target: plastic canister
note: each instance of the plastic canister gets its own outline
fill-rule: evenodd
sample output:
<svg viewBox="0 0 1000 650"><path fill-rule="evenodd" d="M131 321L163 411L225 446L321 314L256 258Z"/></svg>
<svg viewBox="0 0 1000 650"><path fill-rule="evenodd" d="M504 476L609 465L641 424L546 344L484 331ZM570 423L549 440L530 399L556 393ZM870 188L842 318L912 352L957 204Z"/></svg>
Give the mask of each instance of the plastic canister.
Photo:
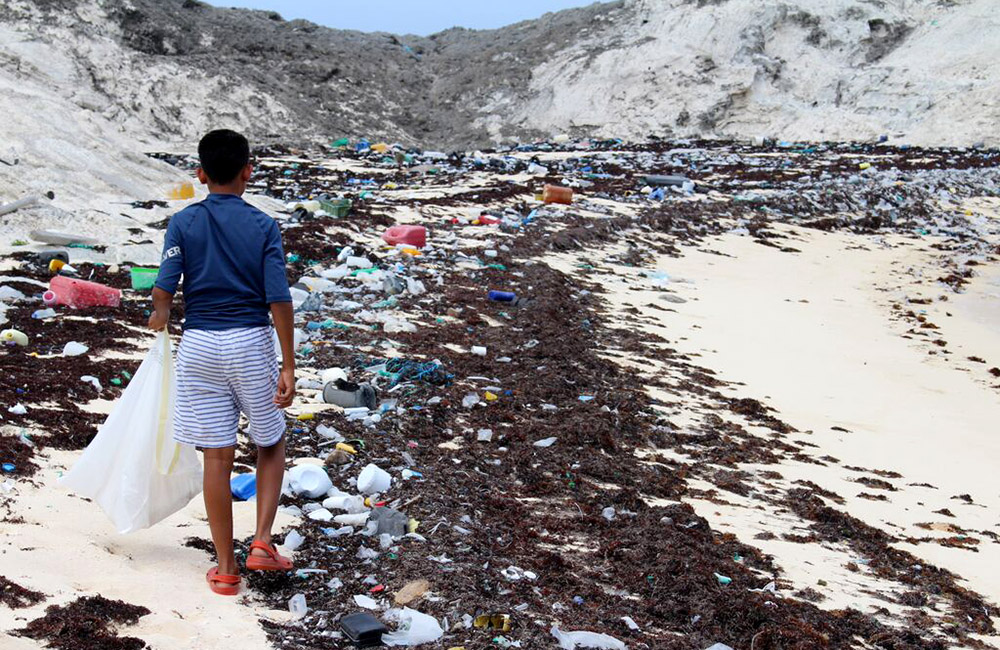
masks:
<svg viewBox="0 0 1000 650"><path fill-rule="evenodd" d="M545 185L543 191L543 201L548 204L552 203L567 204L572 204L573 200L573 192L572 188L563 187L551 185Z"/></svg>
<svg viewBox="0 0 1000 650"><path fill-rule="evenodd" d="M493 290L488 293L488 300L500 302L514 302L517 297L516 293Z"/></svg>
<svg viewBox="0 0 1000 650"><path fill-rule="evenodd" d="M401 244L405 244L419 248L423 248L426 244L426 240L427 232L425 226L413 225L397 225L389 228L383 233L382 238L388 245L395 246Z"/></svg>
<svg viewBox="0 0 1000 650"><path fill-rule="evenodd" d="M101 284L57 275L50 280L49 290L43 294L43 301L47 306L64 305L75 308L83 308L96 306L119 307L121 298L121 291Z"/></svg>

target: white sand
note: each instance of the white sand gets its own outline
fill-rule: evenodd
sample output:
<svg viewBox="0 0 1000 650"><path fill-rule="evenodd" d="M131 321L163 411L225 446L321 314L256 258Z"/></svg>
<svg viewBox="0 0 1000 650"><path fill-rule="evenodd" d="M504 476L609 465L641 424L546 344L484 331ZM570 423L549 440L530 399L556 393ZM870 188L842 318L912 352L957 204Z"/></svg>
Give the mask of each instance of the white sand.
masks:
<svg viewBox="0 0 1000 650"><path fill-rule="evenodd" d="M15 509L28 523L0 527L0 573L22 586L43 592L51 597L33 608L16 610L0 607L0 630L13 630L42 615L47 606L67 603L81 596L98 594L148 608L153 612L121 633L141 638L158 650L227 647L234 644L244 650L270 649L257 618L266 617L288 620L288 612L271 612L241 604L242 598L225 598L214 595L206 586L204 575L211 565L205 552L182 546L187 537L210 537L200 495L184 510L151 529L126 536L118 535L100 508L68 493L56 484L57 476L78 457L78 452L55 452L36 478L44 486L40 490L18 487ZM235 503L235 528L237 537L253 533L255 503ZM40 647L34 642L0 633L0 648L15 650ZM279 530L291 521L279 513L276 525Z"/></svg>

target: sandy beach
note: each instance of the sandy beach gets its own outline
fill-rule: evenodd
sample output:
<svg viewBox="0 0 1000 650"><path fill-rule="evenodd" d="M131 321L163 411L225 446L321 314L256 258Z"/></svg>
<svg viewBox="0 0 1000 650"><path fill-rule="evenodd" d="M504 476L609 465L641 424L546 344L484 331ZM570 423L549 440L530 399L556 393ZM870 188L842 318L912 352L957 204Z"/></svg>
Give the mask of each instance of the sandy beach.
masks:
<svg viewBox="0 0 1000 650"><path fill-rule="evenodd" d="M289 461L324 458L330 448L320 424L363 443L363 460L328 468L335 486L349 492L363 463L380 463L397 479L386 499L418 522L417 537L399 539L380 549L378 537L326 538L325 524L285 511L276 528L305 535L298 566L330 573L250 580L239 599L216 598L205 586L207 527L201 499L152 529L121 537L96 505L57 485L121 390L110 386L77 413L66 403L83 399L75 376L91 370L105 381L139 362L150 340L141 330L146 297L127 288L126 267L163 240L156 224L181 204L127 212L141 233L104 221L115 245L104 252L82 249L80 266L97 279L126 287L119 332L94 310L32 325L32 341L44 353L72 335L95 347L90 357L61 363L45 397L23 396L28 416L5 416L3 453L13 453L23 430L39 445L3 486L0 576L45 598L25 608L0 607L1 645L18 650L45 646L21 632L49 609L95 594L151 611L118 631L159 650L214 647L235 642L246 649L342 644L335 620L358 607L354 595L375 596L377 614L388 616L392 595L417 578L430 579L431 591L409 605L438 618L445 634L435 647L491 647L492 635L463 620L490 611L513 612L515 625L504 637L531 647L553 647L550 625L605 632L636 648L708 647L708 639L750 648L747 634L777 648L797 619L824 631L830 647L844 647L850 635L906 635L912 642L995 645L999 500L990 469L1000 452L990 426L1000 414L993 364L1000 364L1000 272L995 270L1000 201L970 180L943 211L970 222L959 238L951 226L860 228L851 214L835 227L820 227L823 209L755 221L725 213L757 191L773 207L795 199L753 188L751 165L700 177L701 192L673 191L661 200L640 192L643 174L663 168L627 149L497 154L511 169L486 173L470 160L435 164L448 172L422 175L356 154L265 154L255 202L282 222L291 280L321 277L347 245L381 271L421 280L427 292L386 296L380 282L345 277L323 292L322 311L297 315L302 331L300 378L317 380L324 368L341 367L378 385L391 404L363 422L317 402L315 386L301 390L289 417L315 412L315 421L290 420ZM349 217L293 220L289 195L331 186L350 188L354 178L375 179L364 190L345 190L355 203ZM30 296L49 274L17 254L40 247L4 246L3 282L30 295L9 303L7 328L36 308ZM663 152L661 157L739 155L766 166L819 164L786 152L723 144L740 154L693 147ZM409 259L378 237L391 222L428 225L430 246ZM398 376L378 364L392 358L437 363L451 378L436 383ZM573 205L546 205L534 197L544 183L577 184ZM5 372L39 372L50 359L10 349ZM254 504L236 503L237 542L252 531ZM529 300L515 305L486 301L486 289L511 289ZM8 239L24 237L32 218L28 212L3 226ZM286 607L294 593L305 593L311 613L296 621ZM747 610L769 618L756 630L726 622ZM976 271L957 285L939 280L970 260ZM855 168L859 160L833 151L824 163ZM889 149L871 156L897 165L909 154ZM390 317L413 324L414 332L389 332ZM531 173L529 164L559 167L559 176ZM283 505L309 509L310 499L289 496ZM584 165L613 171L587 181ZM247 447L240 447L241 472L252 467ZM81 431L71 444L55 443L71 429ZM480 343L489 349L483 358L468 351ZM551 435L553 447L534 445Z"/></svg>

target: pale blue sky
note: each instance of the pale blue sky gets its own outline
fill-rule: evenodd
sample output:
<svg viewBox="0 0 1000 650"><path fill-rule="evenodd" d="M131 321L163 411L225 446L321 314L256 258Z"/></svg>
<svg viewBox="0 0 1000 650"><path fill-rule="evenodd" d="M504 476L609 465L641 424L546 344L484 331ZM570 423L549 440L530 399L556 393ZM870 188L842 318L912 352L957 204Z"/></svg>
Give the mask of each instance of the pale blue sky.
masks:
<svg viewBox="0 0 1000 650"><path fill-rule="evenodd" d="M367 31L382 31L399 34L427 35L456 26L477 29L490 29L541 16L547 12L588 5L594 0L283 0L209 0L210 4L222 7L239 7L277 11L287 20L302 18L334 28Z"/></svg>

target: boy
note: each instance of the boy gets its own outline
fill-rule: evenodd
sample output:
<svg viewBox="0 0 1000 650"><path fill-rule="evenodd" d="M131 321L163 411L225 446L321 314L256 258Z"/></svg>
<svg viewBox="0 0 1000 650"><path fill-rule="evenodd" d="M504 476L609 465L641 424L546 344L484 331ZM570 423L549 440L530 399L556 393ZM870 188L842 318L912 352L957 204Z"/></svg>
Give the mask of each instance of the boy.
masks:
<svg viewBox="0 0 1000 650"><path fill-rule="evenodd" d="M294 395L293 313L279 228L274 220L241 199L252 173L248 141L241 135L229 130L217 130L206 134L199 144L198 180L209 187L209 197L175 214L169 222L159 274L153 290L154 311L149 320L150 329L158 331L166 326L174 293L183 275L185 312L184 331L177 357L177 393L174 417L176 442L198 447L204 453L204 500L219 564L207 573L208 586L217 594L236 596L239 591L240 579L233 548L233 523L230 481L241 411L249 419L249 436L257 446L257 528L246 564L248 570L290 570L293 563L278 554L271 542L271 530L278 505L285 466L284 409L291 405ZM276 360L269 311L282 348L280 372Z"/></svg>

